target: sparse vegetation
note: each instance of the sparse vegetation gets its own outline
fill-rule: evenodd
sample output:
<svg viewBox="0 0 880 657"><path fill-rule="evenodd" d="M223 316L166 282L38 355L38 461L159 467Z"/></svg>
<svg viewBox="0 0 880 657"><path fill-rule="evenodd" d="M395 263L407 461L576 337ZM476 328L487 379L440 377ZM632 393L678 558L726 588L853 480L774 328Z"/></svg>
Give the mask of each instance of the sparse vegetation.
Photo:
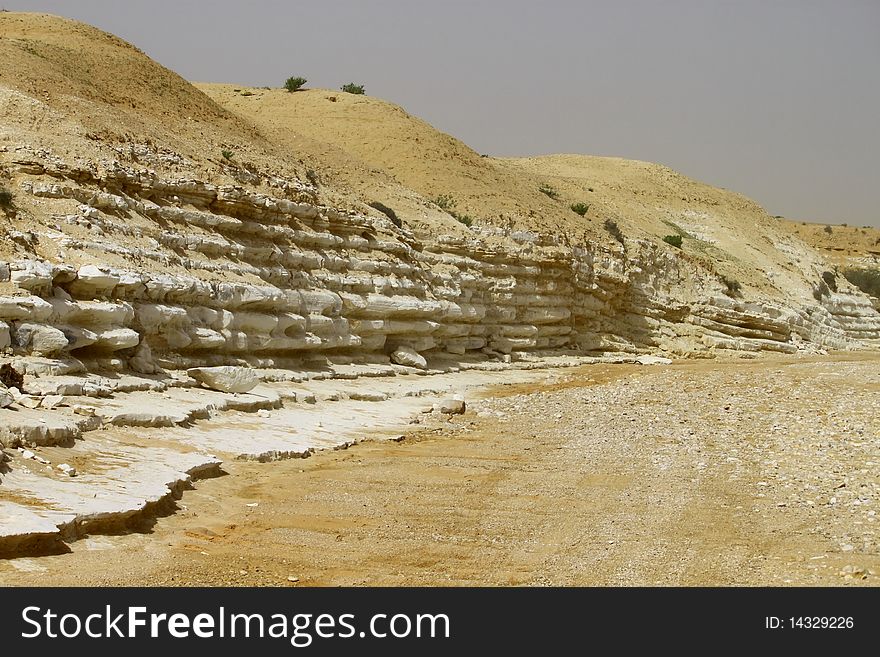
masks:
<svg viewBox="0 0 880 657"><path fill-rule="evenodd" d="M0 186L0 208L3 208L5 210L13 208L13 194L3 186Z"/></svg>
<svg viewBox="0 0 880 657"><path fill-rule="evenodd" d="M455 199L450 195L446 194L442 194L437 196L433 201L437 206L446 211L448 211L455 207L456 203Z"/></svg>
<svg viewBox="0 0 880 657"><path fill-rule="evenodd" d="M474 220L471 216L459 213L454 210L456 203L455 199L450 195L446 194L442 194L433 199L434 204L446 212L458 221L468 227L472 226Z"/></svg>
<svg viewBox="0 0 880 657"><path fill-rule="evenodd" d="M603 227L621 244L625 246L625 240L624 236L622 232L614 220L606 219L603 224Z"/></svg>
<svg viewBox="0 0 880 657"><path fill-rule="evenodd" d="M542 183L539 188L539 191L554 200L558 200L560 195L558 191L551 185L547 183Z"/></svg>
<svg viewBox="0 0 880 657"><path fill-rule="evenodd" d="M347 83L340 88L344 92L357 95L362 95L365 93L365 89L363 85L359 85L354 83Z"/></svg>
<svg viewBox="0 0 880 657"><path fill-rule="evenodd" d="M880 298L880 269L873 269L851 268L843 271L843 276L851 283L857 287L863 292L874 297Z"/></svg>
<svg viewBox="0 0 880 657"><path fill-rule="evenodd" d="M253 92L246 90L244 91L242 91L240 95L243 96L253 96L254 94Z"/></svg>
<svg viewBox="0 0 880 657"><path fill-rule="evenodd" d="M681 236L682 238L695 239L695 236L685 230L675 223L667 220L663 220L664 225L665 224L674 230L674 235Z"/></svg>
<svg viewBox="0 0 880 657"><path fill-rule="evenodd" d="M837 284L836 277L834 273L830 271L824 271L821 276L823 280L829 289L834 292L837 292Z"/></svg>
<svg viewBox="0 0 880 657"><path fill-rule="evenodd" d="M227 160L231 160L235 157L233 156L235 155L233 151L224 149L221 152L223 159Z"/></svg>
<svg viewBox="0 0 880 657"><path fill-rule="evenodd" d="M720 278L721 283L725 286L727 295L733 297L739 296L741 291L742 287L739 281L735 279L730 278L724 275L721 275Z"/></svg>
<svg viewBox="0 0 880 657"><path fill-rule="evenodd" d="M833 230L831 226L830 225L826 225L823 230L824 230L824 232L828 234L832 234L833 232Z"/></svg>
<svg viewBox="0 0 880 657"><path fill-rule="evenodd" d="M312 169L310 168L306 170L305 175L309 183L316 187L320 186L320 179L317 173Z"/></svg>
<svg viewBox="0 0 880 657"><path fill-rule="evenodd" d="M393 209L382 203L377 201L374 201L367 204L371 207L385 214L392 222L396 227L402 227L402 221L397 216Z"/></svg>
<svg viewBox="0 0 880 657"><path fill-rule="evenodd" d="M665 242L677 248L682 248L683 239L681 235L667 235L662 238L664 242Z"/></svg>
<svg viewBox="0 0 880 657"><path fill-rule="evenodd" d="M824 281L820 281L817 285L813 287L812 294L817 301L821 301L824 296L830 295L829 289L827 285Z"/></svg>
<svg viewBox="0 0 880 657"><path fill-rule="evenodd" d="M585 216L588 211L591 205L580 202L570 205L570 209L577 214L581 216Z"/></svg>
<svg viewBox="0 0 880 657"><path fill-rule="evenodd" d="M308 82L305 78L297 76L298 77L289 77L284 84L284 88L289 92L294 92L298 90Z"/></svg>

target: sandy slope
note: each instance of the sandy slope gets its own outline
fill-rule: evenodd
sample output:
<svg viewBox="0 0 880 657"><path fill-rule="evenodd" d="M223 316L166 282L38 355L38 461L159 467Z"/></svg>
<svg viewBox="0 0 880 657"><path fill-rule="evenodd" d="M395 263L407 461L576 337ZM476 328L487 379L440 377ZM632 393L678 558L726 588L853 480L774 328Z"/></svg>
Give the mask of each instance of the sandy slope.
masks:
<svg viewBox="0 0 880 657"><path fill-rule="evenodd" d="M112 168L114 161L151 171L163 177L195 179L214 184L239 184L255 172L259 177L258 190L283 196L283 192L266 184L272 177L308 181L307 171L316 165L304 162L296 153L265 138L255 125L228 112L175 73L153 61L141 51L117 37L80 22L45 14L2 12L0 20L0 183L14 191L18 181L11 177L9 164L42 153L97 170ZM11 223L15 230L28 231L38 225L44 211L22 194L15 195L19 217ZM359 204L348 192L321 185L315 200L342 208ZM40 240L29 255L56 258L52 243ZM25 254L0 238L0 257ZM223 150L233 153L231 161L223 157ZM7 226L0 221L0 236Z"/></svg>
<svg viewBox="0 0 880 657"><path fill-rule="evenodd" d="M280 89L253 89L217 84L191 85L118 38L84 24L47 15L6 13L0 15L0 54L4 63L0 78L0 147L28 143L35 149L46 148L59 156L107 167L114 158L145 165L161 174L194 178L215 184L235 183L249 170L260 173L264 181L274 175L318 182L319 201L376 215L364 203L378 200L394 208L410 228L425 234L468 234L467 229L430 201L444 194L455 200L454 213L472 217L476 226L496 226L565 235L567 241L617 244L604 226L607 219L617 223L625 235L659 243L664 234L683 234L685 255L772 296L807 295L823 260L791 232L782 230L758 205L739 195L696 182L659 165L615 159L563 155L522 159L487 158L395 105L379 99L319 89L289 93ZM35 256L58 256L44 239L34 246ZM585 218L574 213L568 206L579 201L590 205ZM539 190L547 184L560 192L555 200ZM9 242L0 239L0 255L13 255ZM29 228L26 212L13 227L22 231ZM222 151L232 151L233 160L223 159ZM39 217L39 208L22 207Z"/></svg>
<svg viewBox="0 0 880 657"><path fill-rule="evenodd" d="M836 264L847 266L872 265L880 268L880 229L866 226L850 226L819 224L786 220L781 222L783 226L812 247L823 254Z"/></svg>
<svg viewBox="0 0 880 657"><path fill-rule="evenodd" d="M615 243L604 222L614 221L626 236L649 240L665 248L664 235L684 235L684 253L727 276L774 296L794 290L809 294L803 280L814 266L821 267L821 259L754 202L741 195L697 182L661 165L623 159L569 155L523 158L497 158L482 156L457 139L443 133L394 104L375 98L316 88L291 93L278 89L253 89L225 84L199 84L195 85L233 113L257 125L277 143L320 160L330 154L326 144L333 145L336 161L332 176L396 208L401 217L416 228L432 230L424 209L431 206L423 201L413 208L412 198L400 199L401 188L408 188L428 201L444 194L454 197L454 211L473 217L476 226L496 226L564 234L573 242ZM366 167L345 175L343 152ZM583 218L569 208L577 202L591 206ZM553 199L539 189L547 184L558 192ZM385 180L393 180L396 189L381 190ZM775 280L771 284L765 272L774 271Z"/></svg>

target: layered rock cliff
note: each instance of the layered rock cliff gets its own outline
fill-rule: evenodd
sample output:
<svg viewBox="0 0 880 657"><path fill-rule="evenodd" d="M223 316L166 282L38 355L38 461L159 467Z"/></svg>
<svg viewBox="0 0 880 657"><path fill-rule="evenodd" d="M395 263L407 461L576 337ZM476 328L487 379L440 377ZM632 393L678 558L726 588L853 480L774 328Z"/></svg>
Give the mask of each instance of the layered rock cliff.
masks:
<svg viewBox="0 0 880 657"><path fill-rule="evenodd" d="M424 354L481 352L492 356L561 350L580 352L663 350L678 356L721 349L794 352L801 348L853 348L877 342L880 318L868 299L841 279L837 289L810 301L746 299L703 265L643 241L627 241L626 249L566 245L565 240L522 231L418 238L387 220L310 204L296 181L276 182L290 190L287 199L231 185L212 185L197 180L163 179L151 171L130 169L118 162L86 169L47 158L24 157L20 149L6 155L5 169L14 175L19 203L42 213L41 237L57 245L58 259L15 258L0 264L0 278L8 288L0 300L0 345L9 355L57 358L67 372L103 369L149 373L207 365L236 364L259 368L285 368L316 356L379 359L403 344ZM13 229L8 238L24 245L35 236Z"/></svg>
<svg viewBox="0 0 880 657"><path fill-rule="evenodd" d="M9 66L0 79L0 182L5 190L0 217L0 364L7 366L0 390L0 444L14 456L13 466L0 464L0 537L19 547L30 536L79 535L100 519L126 518L164 500L194 475L217 467L214 453L273 458L346 443L347 438L297 437L289 404L320 400L321 389L291 388L309 382L370 377L370 387L326 392L326 398L366 404L437 393L426 386L401 391L388 382L410 372L449 376L463 369L521 371L550 364L574 364L562 357L628 357L651 352L675 357L880 347L880 316L869 298L823 265L823 258L793 236L778 233L754 204L732 203L728 214L711 215L679 190L697 184L675 177L675 212L656 199L647 205L680 221L652 220L659 228L647 230L635 206L606 201L604 223L582 218L537 192L537 181L562 173L534 174L526 165L487 161L452 144L467 167L479 162L481 180L523 187L507 215L504 188L485 202L480 220L469 228L428 198L431 190L378 171L366 155L329 149L324 184L318 150L299 156L247 115L231 113L130 46L93 29L50 16L0 15L0 47ZM240 425L234 442L222 429L130 435L124 427L185 427L223 411L279 413L283 421ZM257 387L255 394L204 390L196 367L246 367ZM48 473L33 468L36 446L72 450L82 462L61 470L45 455ZM368 206L378 185L397 201L395 220ZM683 251L660 241L657 231L675 225L692 243ZM739 245L750 235L756 244L723 251L712 231ZM340 163L364 176L358 184L333 171ZM482 196L460 191L470 210ZM92 78L84 69L99 62L103 74ZM642 194L638 181L629 181L625 193ZM558 182L581 190L575 175ZM681 227L692 214L704 224ZM388 390L374 391L380 378Z"/></svg>

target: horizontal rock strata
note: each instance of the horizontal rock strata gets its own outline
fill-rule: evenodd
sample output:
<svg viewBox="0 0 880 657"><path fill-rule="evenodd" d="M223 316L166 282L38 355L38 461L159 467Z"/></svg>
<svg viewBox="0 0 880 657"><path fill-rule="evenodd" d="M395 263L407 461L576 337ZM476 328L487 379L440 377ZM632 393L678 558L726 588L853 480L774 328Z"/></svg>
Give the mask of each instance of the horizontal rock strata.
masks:
<svg viewBox="0 0 880 657"><path fill-rule="evenodd" d="M880 344L880 316L868 296L843 287L814 301L733 298L713 272L694 262L634 239L619 250L580 246L528 233L417 237L387 220L345 212L289 198L122 168L117 162L82 168L47 158L20 157L10 165L41 226L39 236L7 231L16 244L49 239L60 254L52 261L23 257L0 263L0 360L25 377L20 384L0 387L0 548L14 554L36 541L47 545L134 519L170 501L193 478L216 471L222 458L274 459L304 456L316 449L344 447L369 427L405 421L423 410L459 408L458 400L441 403L456 386L443 378L506 370L521 372L603 353L707 355L726 350L746 352L863 348ZM347 412L326 414L325 403L345 401Z"/></svg>

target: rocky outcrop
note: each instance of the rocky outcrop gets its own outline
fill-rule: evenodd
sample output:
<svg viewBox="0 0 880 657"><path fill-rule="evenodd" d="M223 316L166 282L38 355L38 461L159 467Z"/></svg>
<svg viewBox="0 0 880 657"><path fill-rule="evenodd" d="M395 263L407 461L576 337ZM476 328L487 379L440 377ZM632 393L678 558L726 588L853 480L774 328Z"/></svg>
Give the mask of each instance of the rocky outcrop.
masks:
<svg viewBox="0 0 880 657"><path fill-rule="evenodd" d="M0 359L24 380L0 391L0 446L12 455L11 466L0 465L0 549L18 551L31 540L58 541L126 522L167 503L194 478L216 470L220 456L269 459L306 456L315 450L350 445L352 432L431 411L446 415L464 412L466 405L450 386L401 390L400 375L463 376L465 371L524 371L559 362L560 356L594 357L612 351L629 362L668 363L645 354L706 355L725 351L790 353L827 348L857 348L880 344L880 316L865 296L844 286L817 299L734 298L713 272L700 264L633 239L617 250L524 232L475 231L469 236L417 236L389 221L305 202L291 182L286 197L124 169L115 163L89 169L29 158L18 163L19 189L42 214L41 235L56 244L59 258L20 257L0 264ZM259 413L260 421L211 422L223 411ZM327 416L323 403L344 399L348 410ZM339 385L366 376L370 384ZM13 235L27 243L35 236Z"/></svg>
<svg viewBox="0 0 880 657"><path fill-rule="evenodd" d="M255 371L244 368L231 366L220 366L218 367L192 368L186 372L206 387L215 390L232 393L247 393L257 386L260 380Z"/></svg>
<svg viewBox="0 0 880 657"><path fill-rule="evenodd" d="M735 299L722 293L723 287L707 269L633 240L626 253L565 245L558 240L527 233L456 238L441 235L425 242L386 221L227 186L216 187L193 180L167 180L114 165L104 173L30 161L19 172L42 171L43 176L27 175L19 187L45 203L44 209L59 226L83 228L51 233L62 252L73 256L58 262L19 260L2 264L16 292L0 297L0 344L17 355L50 357L99 369L145 372L219 366L282 368L314 356L387 357L419 368L429 354L629 351L663 350L675 354L719 350L794 352L803 347L853 348L879 340L880 316L865 296L854 290L807 303ZM142 261L140 269L118 263Z"/></svg>

